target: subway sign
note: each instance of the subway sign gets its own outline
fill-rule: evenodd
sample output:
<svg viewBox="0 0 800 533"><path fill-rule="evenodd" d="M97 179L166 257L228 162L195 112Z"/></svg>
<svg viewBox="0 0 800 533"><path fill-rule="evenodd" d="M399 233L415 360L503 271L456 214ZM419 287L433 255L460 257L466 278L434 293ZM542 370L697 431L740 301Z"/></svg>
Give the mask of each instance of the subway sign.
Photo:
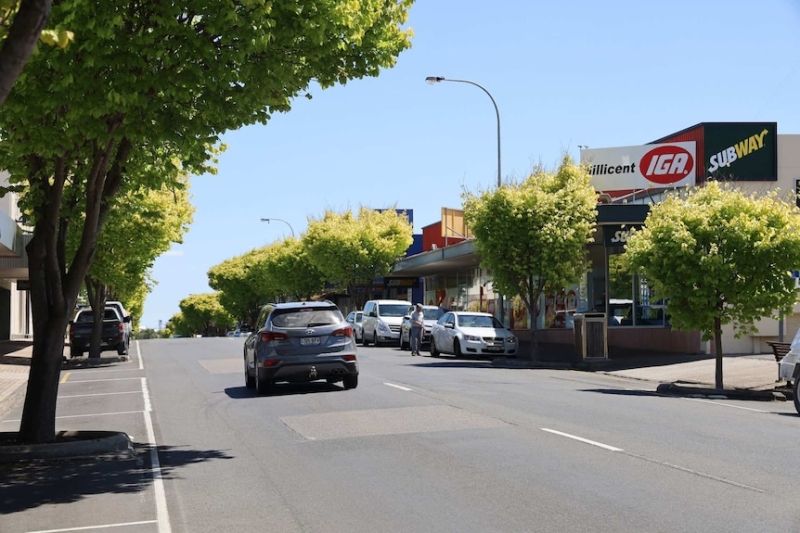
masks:
<svg viewBox="0 0 800 533"><path fill-rule="evenodd" d="M705 178L726 181L777 181L777 123L772 122L762 123L707 123L703 125Z"/></svg>

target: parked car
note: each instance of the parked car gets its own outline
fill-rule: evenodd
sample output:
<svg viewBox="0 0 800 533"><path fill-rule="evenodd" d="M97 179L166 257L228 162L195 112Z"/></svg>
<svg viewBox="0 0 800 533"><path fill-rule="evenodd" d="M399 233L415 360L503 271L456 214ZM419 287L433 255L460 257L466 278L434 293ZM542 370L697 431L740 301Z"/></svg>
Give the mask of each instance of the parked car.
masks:
<svg viewBox="0 0 800 533"><path fill-rule="evenodd" d="M786 381L790 384L793 382L793 399L796 410L800 415L800 329L798 329L791 343L789 351L781 359L779 363L779 378Z"/></svg>
<svg viewBox="0 0 800 533"><path fill-rule="evenodd" d="M354 338L357 343L363 342L363 330L362 326L363 312L361 311L352 311L346 316L346 321L352 325L354 330Z"/></svg>
<svg viewBox="0 0 800 533"><path fill-rule="evenodd" d="M122 318L115 307L105 307L103 317L101 339L101 350L117 350L118 355L124 355L128 353L130 339L125 324L130 321L130 317ZM69 323L70 358L81 357L89 347L91 340L94 321L94 313L90 306L78 310L74 318Z"/></svg>
<svg viewBox="0 0 800 533"><path fill-rule="evenodd" d="M430 354L436 358L440 353L447 353L460 357L465 355L486 356L516 356L518 344L517 337L491 314L478 312L451 311L444 314L437 322L432 329L430 345Z"/></svg>
<svg viewBox="0 0 800 533"><path fill-rule="evenodd" d="M116 309L118 313L122 318L125 325L126 333L127 338L130 339L133 335L133 330L132 317L126 310L123 305L120 301L106 301L105 307L112 307Z"/></svg>
<svg viewBox="0 0 800 533"><path fill-rule="evenodd" d="M272 304L265 305L261 310L256 325L256 331L248 337L244 344L244 365L245 383L248 388L255 388L259 394L272 394L275 382L305 382L325 380L329 383L342 382L345 389L357 388L358 382L358 368L353 326L346 321L336 305L328 301L315 301Z"/></svg>
<svg viewBox="0 0 800 533"><path fill-rule="evenodd" d="M362 331L362 344L366 346L372 343L377 346L382 343L396 344L399 339L402 319L409 307L410 302L402 300L369 300L363 308Z"/></svg>
<svg viewBox="0 0 800 533"><path fill-rule="evenodd" d="M421 345L429 344L432 328L443 315L446 311L439 307L431 305L423 305L423 317L424 325L422 334ZM410 350L410 336L411 322L410 318L411 314L414 310L414 306L410 306L401 323L399 344L401 350Z"/></svg>

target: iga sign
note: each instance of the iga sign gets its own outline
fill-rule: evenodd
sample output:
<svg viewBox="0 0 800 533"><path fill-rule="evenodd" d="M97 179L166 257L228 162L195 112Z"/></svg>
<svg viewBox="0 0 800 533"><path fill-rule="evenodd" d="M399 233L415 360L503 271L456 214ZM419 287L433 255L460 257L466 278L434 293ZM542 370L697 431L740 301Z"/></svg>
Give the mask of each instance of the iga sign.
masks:
<svg viewBox="0 0 800 533"><path fill-rule="evenodd" d="M695 184L695 142L691 141L604 149L591 149L581 150L581 164L590 164L590 173L592 177L592 184L597 191L623 190L686 186Z"/></svg>

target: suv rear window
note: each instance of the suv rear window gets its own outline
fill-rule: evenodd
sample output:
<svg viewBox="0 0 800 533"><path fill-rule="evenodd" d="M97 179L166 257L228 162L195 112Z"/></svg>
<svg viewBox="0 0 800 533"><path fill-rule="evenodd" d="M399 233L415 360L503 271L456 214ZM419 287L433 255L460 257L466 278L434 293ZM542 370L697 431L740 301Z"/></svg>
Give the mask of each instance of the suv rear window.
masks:
<svg viewBox="0 0 800 533"><path fill-rule="evenodd" d="M338 309L328 308L304 308L302 309L275 310L270 321L274 327L285 328L301 328L339 324L344 321L343 317Z"/></svg>
<svg viewBox="0 0 800 533"><path fill-rule="evenodd" d="M93 311L88 310L80 312L76 318L77 323L93 323ZM105 309L103 320L119 320L117 312L113 309Z"/></svg>

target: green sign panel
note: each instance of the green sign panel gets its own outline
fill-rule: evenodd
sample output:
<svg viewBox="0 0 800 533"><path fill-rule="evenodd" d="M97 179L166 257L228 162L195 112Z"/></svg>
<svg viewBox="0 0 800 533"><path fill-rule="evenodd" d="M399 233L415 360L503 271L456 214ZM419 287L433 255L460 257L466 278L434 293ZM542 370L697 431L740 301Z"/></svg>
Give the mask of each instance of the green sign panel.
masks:
<svg viewBox="0 0 800 533"><path fill-rule="evenodd" d="M705 177L725 181L777 181L777 122L753 122L751 123L704 123L704 157Z"/></svg>

